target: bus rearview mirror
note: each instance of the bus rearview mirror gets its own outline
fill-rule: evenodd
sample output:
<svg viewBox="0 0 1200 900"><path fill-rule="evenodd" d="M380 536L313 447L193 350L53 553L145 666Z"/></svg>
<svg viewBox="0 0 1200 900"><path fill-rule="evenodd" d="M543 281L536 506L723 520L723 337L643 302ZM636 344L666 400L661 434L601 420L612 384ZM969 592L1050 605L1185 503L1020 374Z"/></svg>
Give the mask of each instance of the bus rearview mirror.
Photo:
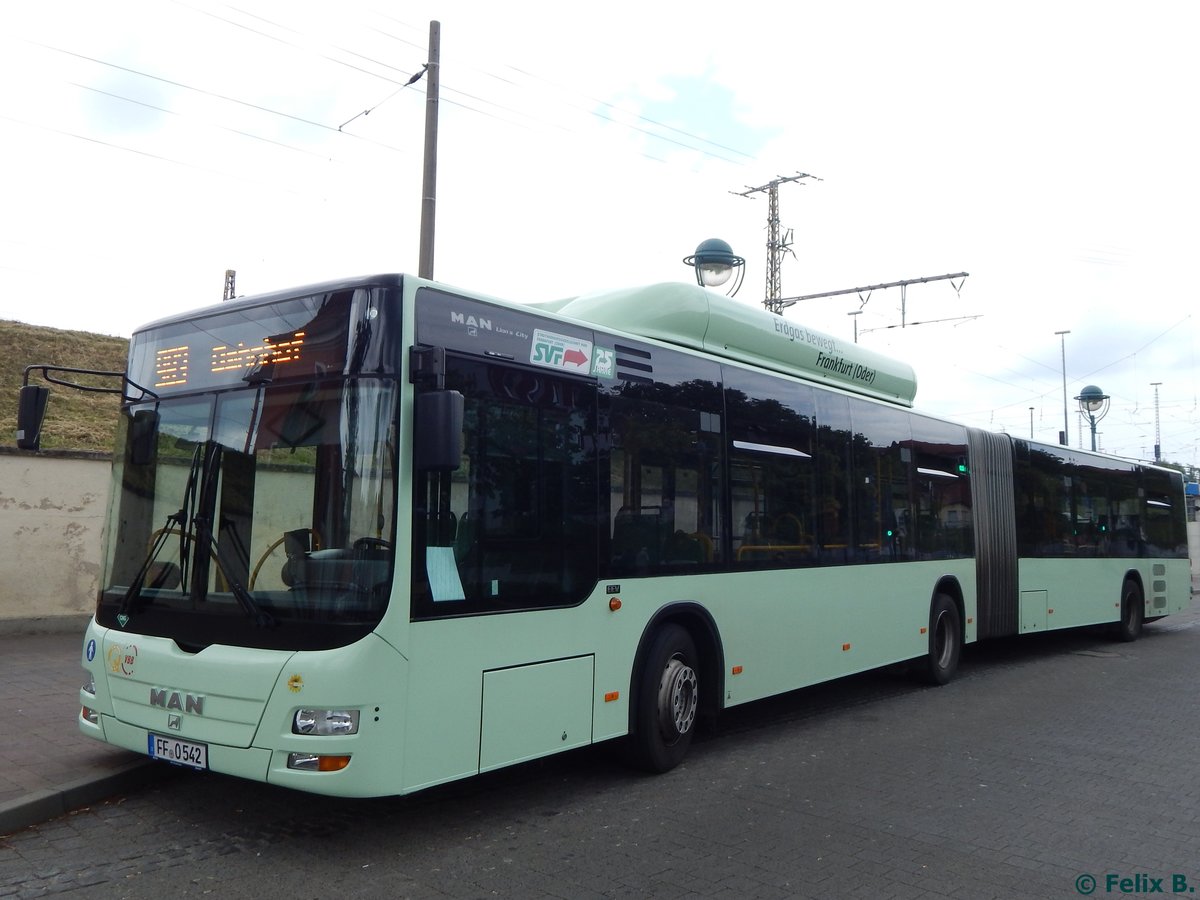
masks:
<svg viewBox="0 0 1200 900"><path fill-rule="evenodd" d="M26 384L20 388L18 407L16 442L19 449L40 450L40 433L48 398L49 389L43 386Z"/></svg>
<svg viewBox="0 0 1200 900"><path fill-rule="evenodd" d="M159 421L159 415L156 410L144 409L134 412L130 432L130 462L134 465L147 465L154 461Z"/></svg>
<svg viewBox="0 0 1200 900"><path fill-rule="evenodd" d="M446 472L458 470L461 460L465 401L461 392L450 390L437 390L418 394L416 405L414 444L417 470Z"/></svg>

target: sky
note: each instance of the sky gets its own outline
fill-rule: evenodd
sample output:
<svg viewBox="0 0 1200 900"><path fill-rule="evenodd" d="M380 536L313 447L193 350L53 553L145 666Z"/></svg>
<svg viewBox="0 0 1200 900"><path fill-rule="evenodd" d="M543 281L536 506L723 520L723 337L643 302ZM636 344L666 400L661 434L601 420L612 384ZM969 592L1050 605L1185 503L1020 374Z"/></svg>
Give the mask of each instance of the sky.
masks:
<svg viewBox="0 0 1200 900"><path fill-rule="evenodd" d="M862 345L910 363L918 374L917 408L964 423L1053 443L1065 425L1071 447L1091 445L1074 398L1089 384L1111 396L1109 412L1095 427L1100 450L1152 460L1157 434L1165 461L1200 465L1200 345L1193 263L1200 245L1200 170L1197 166L1200 5L1193 2L790 2L423 2L272 0L44 0L4 5L0 17L0 145L5 163L0 228L0 319L126 336L142 323L221 300L225 270L235 270L239 295L348 276L418 269L427 82L406 83L427 60L431 20L441 24L434 276L451 285L514 301L557 299L609 288L694 278L681 261L705 238L720 237L746 260L738 302L761 305L766 291L768 193L739 193L804 173L778 187L780 229L791 241L780 272L783 298L963 272L969 277L797 302L784 317Z"/></svg>

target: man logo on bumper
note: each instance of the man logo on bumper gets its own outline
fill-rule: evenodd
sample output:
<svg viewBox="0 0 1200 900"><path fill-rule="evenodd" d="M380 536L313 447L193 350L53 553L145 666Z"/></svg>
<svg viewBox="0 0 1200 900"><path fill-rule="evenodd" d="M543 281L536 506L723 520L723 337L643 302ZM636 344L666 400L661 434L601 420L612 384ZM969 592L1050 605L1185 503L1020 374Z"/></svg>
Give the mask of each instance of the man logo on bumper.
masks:
<svg viewBox="0 0 1200 900"><path fill-rule="evenodd" d="M188 714L203 715L203 709L205 700L204 696L163 689L150 688L150 705L171 710L177 710Z"/></svg>
<svg viewBox="0 0 1200 900"><path fill-rule="evenodd" d="M181 730L181 716L179 715L173 714L168 716L168 728L177 731Z"/></svg>

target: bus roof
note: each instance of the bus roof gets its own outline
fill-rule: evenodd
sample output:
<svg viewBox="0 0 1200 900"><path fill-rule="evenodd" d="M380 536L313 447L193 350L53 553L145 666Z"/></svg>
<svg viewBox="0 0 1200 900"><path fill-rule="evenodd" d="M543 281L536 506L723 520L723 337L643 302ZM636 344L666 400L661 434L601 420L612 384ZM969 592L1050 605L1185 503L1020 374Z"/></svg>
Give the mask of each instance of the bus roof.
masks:
<svg viewBox="0 0 1200 900"><path fill-rule="evenodd" d="M135 334L171 323L286 299L374 285L396 287L409 280L487 302L558 315L584 323L709 353L726 359L789 374L911 408L916 394L916 375L911 366L761 309L757 306L735 300L693 284L673 282L588 294L553 301L518 302L461 290L437 282L391 273L335 280L246 297L171 316L137 328Z"/></svg>
<svg viewBox="0 0 1200 900"><path fill-rule="evenodd" d="M719 356L820 382L829 383L846 390L910 407L916 394L916 375L909 365L763 310L690 284L661 283L655 285L589 294L550 302L521 304L530 308L562 315L576 320L703 351Z"/></svg>

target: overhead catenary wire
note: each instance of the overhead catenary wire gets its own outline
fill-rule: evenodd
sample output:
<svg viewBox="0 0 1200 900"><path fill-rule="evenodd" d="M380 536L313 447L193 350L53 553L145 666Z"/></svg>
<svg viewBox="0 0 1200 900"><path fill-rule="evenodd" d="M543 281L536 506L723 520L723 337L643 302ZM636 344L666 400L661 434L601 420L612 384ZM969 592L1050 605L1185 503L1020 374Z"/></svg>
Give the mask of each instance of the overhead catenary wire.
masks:
<svg viewBox="0 0 1200 900"><path fill-rule="evenodd" d="M566 104L577 111L627 128L638 133L734 165L755 161L753 155L635 112L624 110L606 101L581 93L594 107L588 108ZM396 82L389 77L295 42L287 40L202 8L177 0L171 0L178 6L301 51L313 53L318 57L386 81ZM456 94L516 115L529 116L502 104L442 83L444 102L484 115L495 115L460 101L456 102L445 97L445 93ZM353 56L373 66L405 74L392 64L341 46L333 45L337 51ZM281 23L236 7L227 7L241 14L298 36L305 34ZM356 119L368 114L419 77L417 73L381 102L351 118L338 127L339 131ZM561 85L535 73L512 66L505 66L511 71L560 89ZM381 29L372 29L380 35L423 51L424 44L402 38ZM621 122L615 113L634 118L656 130ZM514 84L486 69L470 67L475 71L488 77ZM416 31L416 26L380 12L382 17ZM741 158L740 162L697 145L706 145ZM665 136L661 131L672 132L686 141ZM660 162L659 158L642 153L643 157ZM596 104L603 106L608 113L595 108ZM551 124L553 120L543 119Z"/></svg>
<svg viewBox="0 0 1200 900"><path fill-rule="evenodd" d="M177 159L160 154L103 140L98 138L23 120L0 114L0 119L31 128L37 129L108 148L136 155L177 166L192 169L214 175L231 178L257 184L257 182L244 175ZM279 189L297 195L304 195L301 189L291 189L280 186Z"/></svg>
<svg viewBox="0 0 1200 900"><path fill-rule="evenodd" d="M281 44L299 50L312 53L335 64L369 75L377 76L377 73L333 56L315 51L308 47L252 27L224 16L220 16L211 10L185 3L180 0L171 0L175 5ZM246 16L299 36L304 36L304 33L254 13L234 7L227 7ZM374 65L401 73L400 69L390 64L358 53L347 48L333 45L334 49L342 53L359 58Z"/></svg>
<svg viewBox="0 0 1200 900"><path fill-rule="evenodd" d="M338 126L338 131L342 132L345 126L356 120L357 118L366 116L408 87L415 84L428 69L428 64L423 64L421 69L416 72L402 85L378 103L373 106L368 108L357 114L350 119Z"/></svg>
<svg viewBox="0 0 1200 900"><path fill-rule="evenodd" d="M753 162L754 156L639 114L627 112L612 104L581 94L592 103L601 105L606 109L586 108L560 101L569 108L653 139L729 164L744 165L743 161L703 148L706 144ZM254 102L39 41L25 38L26 42L44 49L186 90L246 108L281 117L312 127L345 134L391 151L403 152L403 148L358 133L341 130L353 120L364 115L365 110L338 126L318 121ZM375 109L404 89L412 81L400 82L379 72L349 63L332 55L276 36L180 1L172 0L176 5L226 24L375 78L397 85L397 90L370 109ZM491 99L472 94L442 83L442 102L476 114L503 120L505 118L480 107L489 107L565 131L572 131L553 118L516 110ZM400 72L395 66L369 56L356 54L364 61L378 67ZM557 87L562 87L535 74L509 66L512 71ZM619 120L617 112L653 127L644 127ZM661 157L642 151L637 154L654 162L665 162ZM421 46L382 31L385 36L416 47ZM255 17L279 28L288 27L261 17ZM475 68L476 72L495 78L491 71ZM684 139L671 138L660 131L668 131ZM335 47L339 52L354 53L345 48ZM453 99L455 95L476 103ZM509 119L509 123L521 127L520 123Z"/></svg>

